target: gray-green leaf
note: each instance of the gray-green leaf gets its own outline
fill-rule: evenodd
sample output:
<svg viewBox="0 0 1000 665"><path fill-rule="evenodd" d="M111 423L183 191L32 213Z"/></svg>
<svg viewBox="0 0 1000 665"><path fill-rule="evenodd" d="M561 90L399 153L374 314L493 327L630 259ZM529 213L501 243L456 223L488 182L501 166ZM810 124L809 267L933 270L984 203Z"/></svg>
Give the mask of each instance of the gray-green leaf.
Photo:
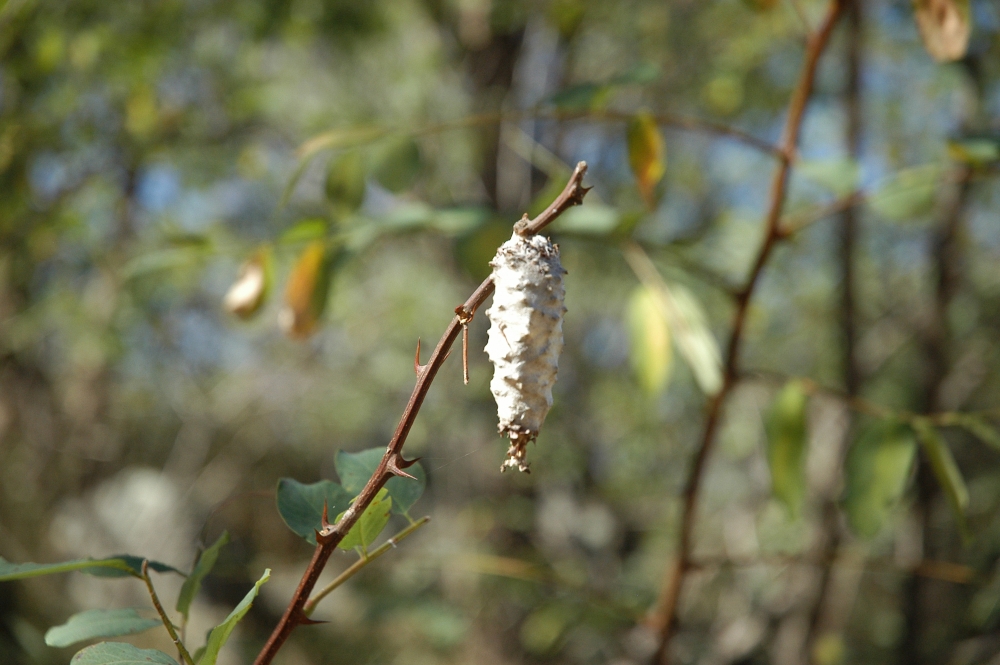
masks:
<svg viewBox="0 0 1000 665"><path fill-rule="evenodd" d="M198 660L196 665L214 665L222 648L228 640L238 622L247 614L259 592L261 586L269 580L271 569L266 569L263 575L223 622L211 630L204 652Z"/></svg>
<svg viewBox="0 0 1000 665"><path fill-rule="evenodd" d="M193 570L183 584L179 593L176 607L177 611L183 615L186 621L188 617L191 604L200 589L203 580L210 573L218 558L220 551L230 540L228 532L224 531L214 543L201 553Z"/></svg>
<svg viewBox="0 0 1000 665"><path fill-rule="evenodd" d="M845 466L846 480L846 490L843 506L852 530L864 537L872 537L879 531L890 511L896 504L904 492L912 467L916 446L912 430L908 427L895 421L880 421L863 431L850 449Z"/></svg>
<svg viewBox="0 0 1000 665"><path fill-rule="evenodd" d="M789 381L777 395L766 417L767 455L772 481L772 490L775 496L784 503L793 517L799 516L805 492L805 455L807 447L807 413L808 397L801 381Z"/></svg>
<svg viewBox="0 0 1000 665"><path fill-rule="evenodd" d="M335 466L344 488L353 495L359 494L375 471L385 452L385 448L373 448L355 453L338 451L335 458ZM385 488L392 499L392 510L399 514L406 514L423 493L426 485L426 475L421 465L417 462L405 471L415 477L416 481L396 476L386 483Z"/></svg>
<svg viewBox="0 0 1000 665"><path fill-rule="evenodd" d="M290 478L281 478L277 488L277 508L283 520L291 530L312 544L316 544L315 532L321 529L323 509L325 503L331 517L346 509L354 495L336 483L326 480L307 485Z"/></svg>
<svg viewBox="0 0 1000 665"><path fill-rule="evenodd" d="M141 649L126 643L110 642L103 642L86 648L75 654L71 661L71 665L177 665L175 660L161 651Z"/></svg>
<svg viewBox="0 0 1000 665"><path fill-rule="evenodd" d="M149 619L141 617L135 608L125 608L123 609L97 609L84 611L74 615L64 624L50 628L45 635L45 642L48 646L61 648L80 642L98 638L115 637L139 633L161 625L160 619Z"/></svg>
<svg viewBox="0 0 1000 665"><path fill-rule="evenodd" d="M142 558L130 555L121 555L102 559L80 559L50 564L28 563L15 564L0 557L0 582L75 571L87 572L93 575L108 577L121 577L129 575L140 577ZM149 561L149 568L158 572L173 572L182 573L169 565L153 561Z"/></svg>

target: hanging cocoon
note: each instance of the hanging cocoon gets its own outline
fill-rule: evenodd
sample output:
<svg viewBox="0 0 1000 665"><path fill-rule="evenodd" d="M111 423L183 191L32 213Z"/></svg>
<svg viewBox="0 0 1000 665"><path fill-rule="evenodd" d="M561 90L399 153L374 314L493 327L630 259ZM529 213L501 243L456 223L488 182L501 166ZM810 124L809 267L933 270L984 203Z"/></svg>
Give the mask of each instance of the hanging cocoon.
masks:
<svg viewBox="0 0 1000 665"><path fill-rule="evenodd" d="M495 288L492 307L485 312L491 323L485 350L494 366L494 373L490 386L498 407L499 431L510 438L510 446L501 470L516 468L527 473L526 444L535 439L552 404L552 388L556 379L559 358L563 345L562 321L565 312L563 276L565 272L560 263L558 246L542 235L523 237L516 233L501 246L491 263Z"/></svg>

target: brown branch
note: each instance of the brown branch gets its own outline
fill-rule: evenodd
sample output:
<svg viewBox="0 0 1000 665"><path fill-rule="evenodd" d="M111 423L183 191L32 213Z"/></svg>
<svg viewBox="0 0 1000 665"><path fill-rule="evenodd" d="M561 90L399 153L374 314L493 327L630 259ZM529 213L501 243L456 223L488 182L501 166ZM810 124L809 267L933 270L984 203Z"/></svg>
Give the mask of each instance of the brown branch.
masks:
<svg viewBox="0 0 1000 665"><path fill-rule="evenodd" d="M401 455L402 448L424 400L435 377L463 328L495 289L491 276L483 282L460 308L448 326L426 364L419 372L416 383L393 436L379 465L354 502L338 522L317 533L317 545L312 558L288 606L264 647L255 660L253 665L269 665L296 626L310 622L304 608L313 589L329 558L340 542L388 480L408 465ZM522 220L515 225L520 235L531 235L537 233L571 207L580 204L588 190L581 185L588 166L581 161L576 167L566 186L555 202L533 220Z"/></svg>
<svg viewBox="0 0 1000 665"><path fill-rule="evenodd" d="M843 10L844 0L833 0L820 27L810 36L801 73L791 99L780 148L782 156L772 180L769 206L765 222L765 236L744 288L737 295L730 340L725 360L723 384L718 393L710 398L702 438L691 466L684 492L677 557L668 567L659 605L652 622L659 634L658 646L654 656L654 663L667 662L667 652L676 627L677 613L685 576L692 566L693 535L698 496L705 467L713 445L724 402L736 383L739 371L738 360L749 305L760 277L776 245L782 238L781 219L787 193L789 177L807 103L812 93L819 60L829 41L834 27Z"/></svg>

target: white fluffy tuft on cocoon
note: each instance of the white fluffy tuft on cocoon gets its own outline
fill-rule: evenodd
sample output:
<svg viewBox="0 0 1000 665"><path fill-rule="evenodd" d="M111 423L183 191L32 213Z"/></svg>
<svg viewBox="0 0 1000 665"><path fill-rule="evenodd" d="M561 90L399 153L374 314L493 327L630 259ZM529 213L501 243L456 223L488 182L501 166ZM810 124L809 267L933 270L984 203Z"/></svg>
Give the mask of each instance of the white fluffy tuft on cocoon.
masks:
<svg viewBox="0 0 1000 665"><path fill-rule="evenodd" d="M552 388L556 380L559 356L563 346L562 320L565 312L563 276L565 271L560 264L558 246L543 236L522 237L516 233L501 246L491 263L495 288L492 307L485 313L491 322L485 350L494 366L494 374L490 386L498 407L499 431L510 438L511 444L501 470L514 467L527 473L526 444L535 439L552 404Z"/></svg>

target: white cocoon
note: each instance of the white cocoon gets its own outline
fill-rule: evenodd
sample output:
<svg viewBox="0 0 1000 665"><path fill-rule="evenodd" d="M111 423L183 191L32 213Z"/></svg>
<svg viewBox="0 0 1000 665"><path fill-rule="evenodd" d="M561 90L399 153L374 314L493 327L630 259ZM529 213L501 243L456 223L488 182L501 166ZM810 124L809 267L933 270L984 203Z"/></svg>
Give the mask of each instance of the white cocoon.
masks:
<svg viewBox="0 0 1000 665"><path fill-rule="evenodd" d="M494 366L494 373L490 386L498 408L499 432L508 436L512 442L501 470L512 468L528 471L525 460L526 444L535 439L552 404L552 388L556 380L558 361L563 345L562 320L565 313L563 275L565 271L560 264L558 247L544 236L536 235L526 238L516 234L501 246L491 263L495 288L492 307L485 312L491 323L485 350Z"/></svg>

